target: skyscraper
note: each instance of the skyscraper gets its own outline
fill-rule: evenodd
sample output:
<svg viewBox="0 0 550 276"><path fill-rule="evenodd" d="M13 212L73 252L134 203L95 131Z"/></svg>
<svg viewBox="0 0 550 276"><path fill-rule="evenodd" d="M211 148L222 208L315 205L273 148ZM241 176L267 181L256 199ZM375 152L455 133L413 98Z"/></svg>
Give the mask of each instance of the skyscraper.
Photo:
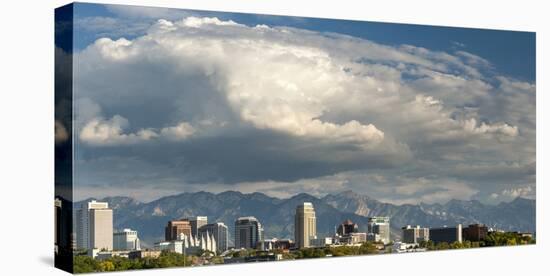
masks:
<svg viewBox="0 0 550 276"><path fill-rule="evenodd" d="M89 241L90 249L109 250L113 250L113 209L104 208L102 209L90 209L89 230Z"/></svg>
<svg viewBox="0 0 550 276"><path fill-rule="evenodd" d="M296 247L300 248L309 247L310 245L310 240L316 238L316 220L315 211L312 203L308 202L304 202L302 205L297 206L295 216L295 239Z"/></svg>
<svg viewBox="0 0 550 276"><path fill-rule="evenodd" d="M208 224L207 220L207 216L197 216L189 219L189 220L191 227L191 235L193 236L197 236L200 228L205 225Z"/></svg>
<svg viewBox="0 0 550 276"><path fill-rule="evenodd" d="M350 233L354 233L358 232L358 225L350 220L348 219L338 226L337 230L337 234L341 236L349 235Z"/></svg>
<svg viewBox="0 0 550 276"><path fill-rule="evenodd" d="M140 250L140 240L139 240L137 231L136 231L129 229L122 229L124 230L113 233L113 250L118 250L122 251L131 250Z"/></svg>
<svg viewBox="0 0 550 276"><path fill-rule="evenodd" d="M213 223L204 225L198 229L198 236L206 236L209 234L213 235L217 244L216 247L219 252L225 252L228 248L228 227L224 223L220 222Z"/></svg>
<svg viewBox="0 0 550 276"><path fill-rule="evenodd" d="M390 218L388 217L370 217L368 220L368 234L370 234L370 236L375 237L374 241L379 242L386 244L390 243L391 239L390 238Z"/></svg>
<svg viewBox="0 0 550 276"><path fill-rule="evenodd" d="M191 236L191 225L189 220L187 219L182 219L180 220L173 220L168 222L166 227L165 228L165 241L172 241L180 239L181 234L183 234L187 236Z"/></svg>
<svg viewBox="0 0 550 276"><path fill-rule="evenodd" d="M238 218L235 222L235 248L256 248L258 244L263 238L263 229L260 222L253 216L243 217Z"/></svg>
<svg viewBox="0 0 550 276"><path fill-rule="evenodd" d="M107 202L99 202L95 200L93 200L83 203L76 213L76 225L77 247L81 249L112 249L113 244L112 240L113 230L113 214L112 209L109 209Z"/></svg>

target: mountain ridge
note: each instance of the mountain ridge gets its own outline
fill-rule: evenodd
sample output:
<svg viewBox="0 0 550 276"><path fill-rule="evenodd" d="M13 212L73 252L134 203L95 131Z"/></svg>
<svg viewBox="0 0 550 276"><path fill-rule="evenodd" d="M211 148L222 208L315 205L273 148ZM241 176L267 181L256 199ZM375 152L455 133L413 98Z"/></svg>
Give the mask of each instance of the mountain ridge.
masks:
<svg viewBox="0 0 550 276"><path fill-rule="evenodd" d="M237 191L227 191L216 194L204 191L192 193L188 192L167 196L148 202L141 202L129 197L119 196L100 199L109 203L114 211L114 229L130 228L137 230L144 245L149 246L163 239L164 227L168 220L201 215L207 215L209 222L222 221L229 227L231 241L233 237L233 223L237 217L251 215L257 217L265 228L265 238L293 238L295 207L303 201L311 201L316 209L318 236L322 237L334 233L336 226L346 219L350 219L359 225L360 231L366 231L368 216L389 216L393 238L400 236L400 228L408 224L432 227L457 224L482 223L492 227L510 231L522 231L535 232L535 200L518 198L510 202L502 202L497 205L486 205L476 200L452 200L444 204L409 204L397 205L381 202L366 195L362 195L349 190L334 194L328 194L320 198L306 193L300 193L286 199L272 197L258 192L245 194Z"/></svg>

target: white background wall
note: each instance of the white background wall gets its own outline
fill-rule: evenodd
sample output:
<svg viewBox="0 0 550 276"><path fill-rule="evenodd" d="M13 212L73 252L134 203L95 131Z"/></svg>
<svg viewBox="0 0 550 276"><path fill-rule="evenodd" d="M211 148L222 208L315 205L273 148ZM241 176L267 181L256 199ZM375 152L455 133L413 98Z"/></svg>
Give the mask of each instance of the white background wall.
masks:
<svg viewBox="0 0 550 276"><path fill-rule="evenodd" d="M172 7L275 14L453 26L537 31L537 85L538 119L537 138L538 142L537 179L537 230L538 244L534 246L463 250L396 255L338 258L277 263L238 265L184 269L170 269L108 275L201 275L215 273L227 275L289 275L300 271L309 275L322 275L347 273L391 275L405 273L413 275L463 275L468 272L477 275L541 275L549 272L548 257L550 252L548 224L548 169L548 151L550 140L547 126L548 110L549 50L549 28L542 24L550 22L545 1L524 0L506 4L501 1L462 0L458 1L392 1L362 1L340 0L328 1L266 0L195 0L191 1L177 0L104 0L103 3L140 4ZM57 0L29 1L1 1L0 64L0 180L1 190L0 275L61 275L65 273L53 268L53 124L54 101L53 96L53 9L69 2Z"/></svg>

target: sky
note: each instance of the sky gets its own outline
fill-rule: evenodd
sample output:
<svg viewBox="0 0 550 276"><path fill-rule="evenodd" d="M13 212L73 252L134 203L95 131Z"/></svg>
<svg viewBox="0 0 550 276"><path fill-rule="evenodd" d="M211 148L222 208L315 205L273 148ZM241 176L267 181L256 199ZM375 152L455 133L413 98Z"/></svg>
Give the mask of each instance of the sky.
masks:
<svg viewBox="0 0 550 276"><path fill-rule="evenodd" d="M349 190L394 204L444 203L452 199L475 200L493 204L518 197L535 198L536 136L535 33L290 17L76 3L74 19L73 79L74 83L75 199L122 195L145 201L183 192L236 190L245 193L260 192L283 199L304 192L317 196Z"/></svg>

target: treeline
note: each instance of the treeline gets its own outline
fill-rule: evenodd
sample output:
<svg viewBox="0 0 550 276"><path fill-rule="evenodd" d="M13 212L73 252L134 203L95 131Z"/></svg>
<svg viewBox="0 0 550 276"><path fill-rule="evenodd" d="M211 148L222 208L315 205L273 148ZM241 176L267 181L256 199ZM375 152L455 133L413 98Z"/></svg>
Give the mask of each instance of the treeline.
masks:
<svg viewBox="0 0 550 276"><path fill-rule="evenodd" d="M478 241L469 241L448 243L446 242L434 243L433 241L421 242L419 245L420 248L426 248L429 250L439 250L454 249L477 248L481 247L504 246L519 245L534 244L536 241L532 238L528 236L524 236L518 233L512 232L490 232L484 240Z"/></svg>
<svg viewBox="0 0 550 276"><path fill-rule="evenodd" d="M194 262L193 256L189 256L185 257L181 254L170 252L162 252L159 258L150 258L148 257L140 259L131 259L117 256L109 258L105 260L97 260L85 255L74 256L74 273L104 272L111 271L118 271L155 268L178 267L186 266Z"/></svg>
<svg viewBox="0 0 550 276"><path fill-rule="evenodd" d="M296 259L317 258L329 256L339 257L340 256L348 256L361 255L376 254L380 252L373 243L369 242L365 242L359 246L340 246L336 247L314 248L305 248L287 253L283 254L283 259Z"/></svg>
<svg viewBox="0 0 550 276"><path fill-rule="evenodd" d="M288 251L277 249L270 251L274 254L281 254L283 260L295 259L318 258L330 256L347 256L358 255L375 254L379 252L376 246L370 242L366 242L359 246L341 246L335 247L313 248L304 248L292 251ZM251 249L247 250L234 251L230 256L234 258L251 257L266 254L266 252Z"/></svg>

